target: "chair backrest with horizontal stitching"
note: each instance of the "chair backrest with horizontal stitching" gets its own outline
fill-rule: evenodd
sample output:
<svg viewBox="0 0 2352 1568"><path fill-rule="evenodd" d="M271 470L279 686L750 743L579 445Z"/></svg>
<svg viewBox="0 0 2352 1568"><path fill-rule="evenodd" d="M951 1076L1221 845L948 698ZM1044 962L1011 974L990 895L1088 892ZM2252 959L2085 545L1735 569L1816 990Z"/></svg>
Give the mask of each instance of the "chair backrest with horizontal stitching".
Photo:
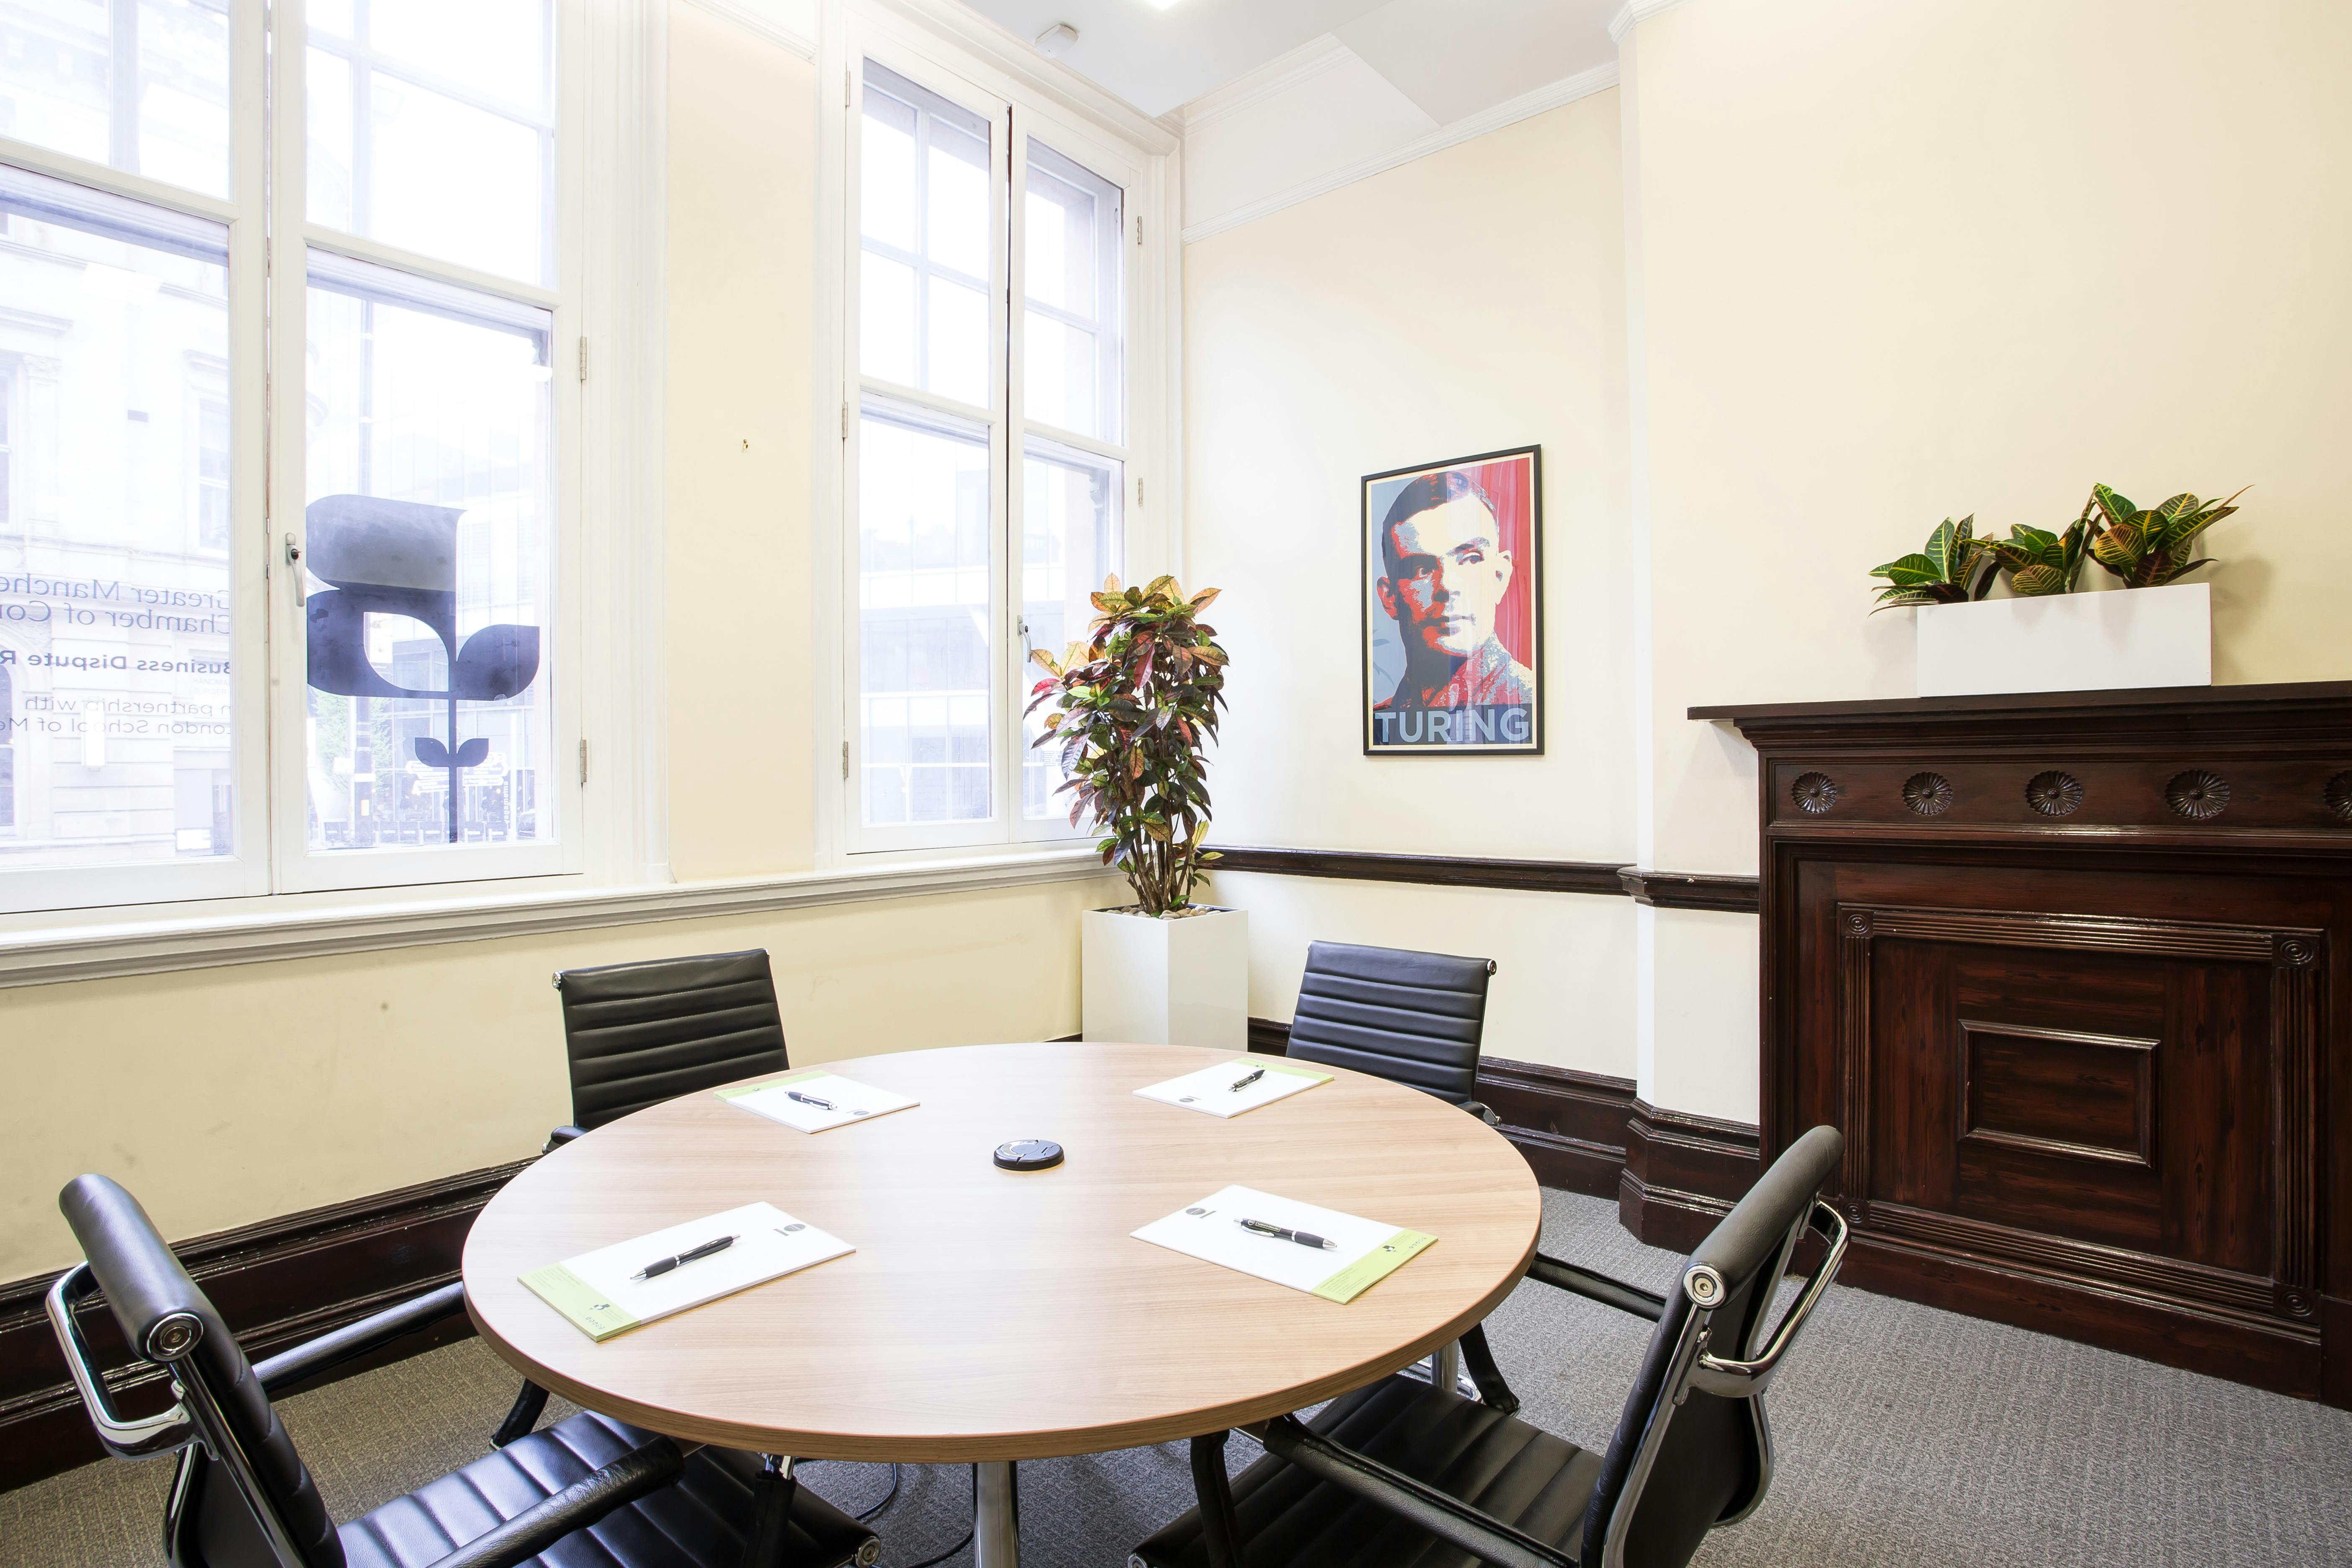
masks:
<svg viewBox="0 0 2352 1568"><path fill-rule="evenodd" d="M1459 1105L1475 1100L1486 999L1494 965L1490 960L1318 941L1311 945L1289 1036L1288 1055L1295 1058L1352 1068L1407 1084Z"/></svg>
<svg viewBox="0 0 2352 1568"><path fill-rule="evenodd" d="M562 971L558 975L576 1124L588 1131L656 1103L789 1066L768 952L754 950Z"/></svg>

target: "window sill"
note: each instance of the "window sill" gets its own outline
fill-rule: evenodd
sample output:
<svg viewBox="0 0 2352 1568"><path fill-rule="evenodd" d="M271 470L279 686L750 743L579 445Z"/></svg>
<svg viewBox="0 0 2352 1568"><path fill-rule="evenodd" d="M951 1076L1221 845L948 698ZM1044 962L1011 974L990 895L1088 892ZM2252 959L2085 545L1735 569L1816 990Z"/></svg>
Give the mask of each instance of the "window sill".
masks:
<svg viewBox="0 0 2352 1568"><path fill-rule="evenodd" d="M991 857L899 863L695 883L513 891L423 901L351 903L18 930L0 934L0 988L678 920L709 918L886 899L1076 880L1111 875L1089 846Z"/></svg>

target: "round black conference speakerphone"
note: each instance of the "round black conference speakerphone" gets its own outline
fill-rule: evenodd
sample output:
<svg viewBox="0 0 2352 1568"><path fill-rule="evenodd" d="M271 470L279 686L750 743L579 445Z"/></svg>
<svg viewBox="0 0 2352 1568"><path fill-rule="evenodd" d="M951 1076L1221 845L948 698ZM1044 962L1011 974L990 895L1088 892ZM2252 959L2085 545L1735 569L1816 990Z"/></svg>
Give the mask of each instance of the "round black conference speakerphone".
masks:
<svg viewBox="0 0 2352 1568"><path fill-rule="evenodd" d="M1006 1142L998 1146L993 1152L993 1163L1000 1168L1015 1171L1033 1171L1047 1169L1060 1164L1065 1158L1062 1145L1049 1140L1024 1139Z"/></svg>

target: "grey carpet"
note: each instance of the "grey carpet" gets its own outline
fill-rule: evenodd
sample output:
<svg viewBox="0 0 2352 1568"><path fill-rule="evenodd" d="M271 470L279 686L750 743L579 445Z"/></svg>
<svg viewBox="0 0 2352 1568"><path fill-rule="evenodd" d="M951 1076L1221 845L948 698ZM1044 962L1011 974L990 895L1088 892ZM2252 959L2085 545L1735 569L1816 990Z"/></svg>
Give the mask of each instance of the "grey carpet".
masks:
<svg viewBox="0 0 2352 1568"><path fill-rule="evenodd" d="M1769 1396L1779 1468L1769 1500L1745 1523L1712 1536L1696 1561L1709 1568L1764 1563L1902 1568L1986 1563L2352 1565L2352 1414L1842 1288L1827 1297L1799 1356ZM285 1417L336 1519L348 1519L478 1456L516 1387L514 1377L479 1341L470 1341L285 1402ZM1489 1336L1530 1420L1587 1446L1605 1443L1643 1342L1643 1323L1538 1286L1523 1286L1490 1321ZM1120 1568L1127 1548L1191 1503L1189 1471L1181 1445L1023 1465L1021 1487L1024 1568ZM0 1497L0 1568L145 1568L161 1564L160 1523L169 1463L94 1465ZM954 1544L968 1523L969 1473L960 1467L908 1467L901 1497L877 1523L887 1545L881 1568L905 1568ZM1658 1289L1671 1285L1678 1259L1636 1244L1617 1226L1613 1205L1572 1194L1547 1194L1546 1250ZM803 1473L813 1489L855 1511L883 1496L887 1467L814 1463ZM1255 1457L1245 1439L1234 1442L1235 1463ZM970 1568L968 1551L942 1568Z"/></svg>

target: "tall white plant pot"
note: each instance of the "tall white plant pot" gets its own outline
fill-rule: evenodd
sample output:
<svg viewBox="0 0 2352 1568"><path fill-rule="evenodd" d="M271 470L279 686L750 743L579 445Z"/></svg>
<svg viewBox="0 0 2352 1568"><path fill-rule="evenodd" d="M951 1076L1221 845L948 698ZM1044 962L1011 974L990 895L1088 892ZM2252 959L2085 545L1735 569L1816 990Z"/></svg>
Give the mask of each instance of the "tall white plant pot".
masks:
<svg viewBox="0 0 2352 1568"><path fill-rule="evenodd" d="M2199 582L2156 588L2097 591L1922 607L1917 611L1917 690L1920 697L2210 685L2211 650L2210 585Z"/></svg>
<svg viewBox="0 0 2352 1568"><path fill-rule="evenodd" d="M1082 915L1082 1027L1086 1040L1181 1045L1239 1051L1247 1049L1247 915L1240 910L1215 909L1177 919L1160 919L1099 909Z"/></svg>

